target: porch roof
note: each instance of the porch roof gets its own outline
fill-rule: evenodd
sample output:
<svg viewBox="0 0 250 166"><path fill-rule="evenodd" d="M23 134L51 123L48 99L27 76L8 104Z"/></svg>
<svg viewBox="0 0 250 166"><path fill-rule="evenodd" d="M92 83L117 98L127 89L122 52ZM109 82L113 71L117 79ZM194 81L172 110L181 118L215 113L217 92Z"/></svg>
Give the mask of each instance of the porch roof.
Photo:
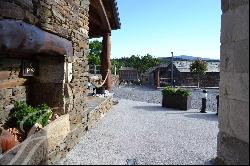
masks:
<svg viewBox="0 0 250 166"><path fill-rule="evenodd" d="M116 30L121 28L121 26L119 14L116 0L90 0L89 19L89 37L92 38L102 37L104 33L109 33L113 30Z"/></svg>

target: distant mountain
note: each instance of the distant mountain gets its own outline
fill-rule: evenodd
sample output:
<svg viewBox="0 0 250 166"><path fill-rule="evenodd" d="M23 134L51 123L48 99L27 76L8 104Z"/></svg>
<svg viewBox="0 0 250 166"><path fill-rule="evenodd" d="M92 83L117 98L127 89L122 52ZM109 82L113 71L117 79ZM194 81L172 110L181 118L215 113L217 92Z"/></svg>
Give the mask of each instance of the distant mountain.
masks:
<svg viewBox="0 0 250 166"><path fill-rule="evenodd" d="M197 59L198 58L199 58L205 61L210 62L217 62L221 61L218 59L204 58L200 57L196 57L185 55L182 55L178 56L174 56L174 61L193 61ZM171 61L172 57L161 57L157 58L164 62L164 61L168 62L166 61Z"/></svg>

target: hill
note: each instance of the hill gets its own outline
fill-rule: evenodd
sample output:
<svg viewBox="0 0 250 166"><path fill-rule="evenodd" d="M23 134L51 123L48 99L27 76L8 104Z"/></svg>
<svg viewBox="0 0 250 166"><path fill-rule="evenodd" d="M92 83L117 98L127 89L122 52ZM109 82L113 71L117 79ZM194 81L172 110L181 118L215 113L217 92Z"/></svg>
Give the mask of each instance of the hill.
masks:
<svg viewBox="0 0 250 166"><path fill-rule="evenodd" d="M205 61L210 62L220 62L220 61L219 59L215 59L207 58L196 57L185 55L182 55L178 56L174 56L174 61L193 61L197 59L198 58L199 58ZM167 62L171 61L172 57L159 57L158 60L159 58L161 62Z"/></svg>

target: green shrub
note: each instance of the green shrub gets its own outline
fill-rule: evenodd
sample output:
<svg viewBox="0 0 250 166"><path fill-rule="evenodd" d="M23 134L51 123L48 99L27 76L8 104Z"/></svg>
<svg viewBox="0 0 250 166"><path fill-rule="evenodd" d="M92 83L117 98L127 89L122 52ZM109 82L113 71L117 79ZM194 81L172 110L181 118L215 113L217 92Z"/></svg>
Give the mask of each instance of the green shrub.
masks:
<svg viewBox="0 0 250 166"><path fill-rule="evenodd" d="M13 118L15 121L17 126L20 127L24 127L22 128L26 131L30 129L35 123L38 123L42 125L42 126L46 126L48 123L48 121L52 114L52 112L48 106L46 104L40 105L39 106L34 108L35 107L29 106L26 102L20 101L22 102L16 102L14 107L12 111L11 118Z"/></svg>
<svg viewBox="0 0 250 166"><path fill-rule="evenodd" d="M191 94L188 90L184 89L179 89L176 91L176 95L179 95L184 97L185 96L190 96Z"/></svg>
<svg viewBox="0 0 250 166"><path fill-rule="evenodd" d="M176 91L174 88L168 86L166 87L162 90L162 94L165 95L175 95Z"/></svg>
<svg viewBox="0 0 250 166"><path fill-rule="evenodd" d="M171 95L186 96L190 96L191 94L188 90L184 89L177 89L177 90L171 87L168 86L166 87L162 90L162 94L165 95Z"/></svg>

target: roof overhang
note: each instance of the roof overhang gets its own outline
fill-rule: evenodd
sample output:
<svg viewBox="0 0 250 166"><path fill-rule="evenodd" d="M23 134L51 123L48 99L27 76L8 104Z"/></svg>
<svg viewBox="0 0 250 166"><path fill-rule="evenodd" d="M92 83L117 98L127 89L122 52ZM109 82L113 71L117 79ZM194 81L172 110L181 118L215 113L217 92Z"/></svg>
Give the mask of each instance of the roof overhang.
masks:
<svg viewBox="0 0 250 166"><path fill-rule="evenodd" d="M118 9L116 0L90 0L89 19L89 37L92 38L96 38L101 37L105 34L107 33L111 33L112 30L116 30L121 28L121 26Z"/></svg>

